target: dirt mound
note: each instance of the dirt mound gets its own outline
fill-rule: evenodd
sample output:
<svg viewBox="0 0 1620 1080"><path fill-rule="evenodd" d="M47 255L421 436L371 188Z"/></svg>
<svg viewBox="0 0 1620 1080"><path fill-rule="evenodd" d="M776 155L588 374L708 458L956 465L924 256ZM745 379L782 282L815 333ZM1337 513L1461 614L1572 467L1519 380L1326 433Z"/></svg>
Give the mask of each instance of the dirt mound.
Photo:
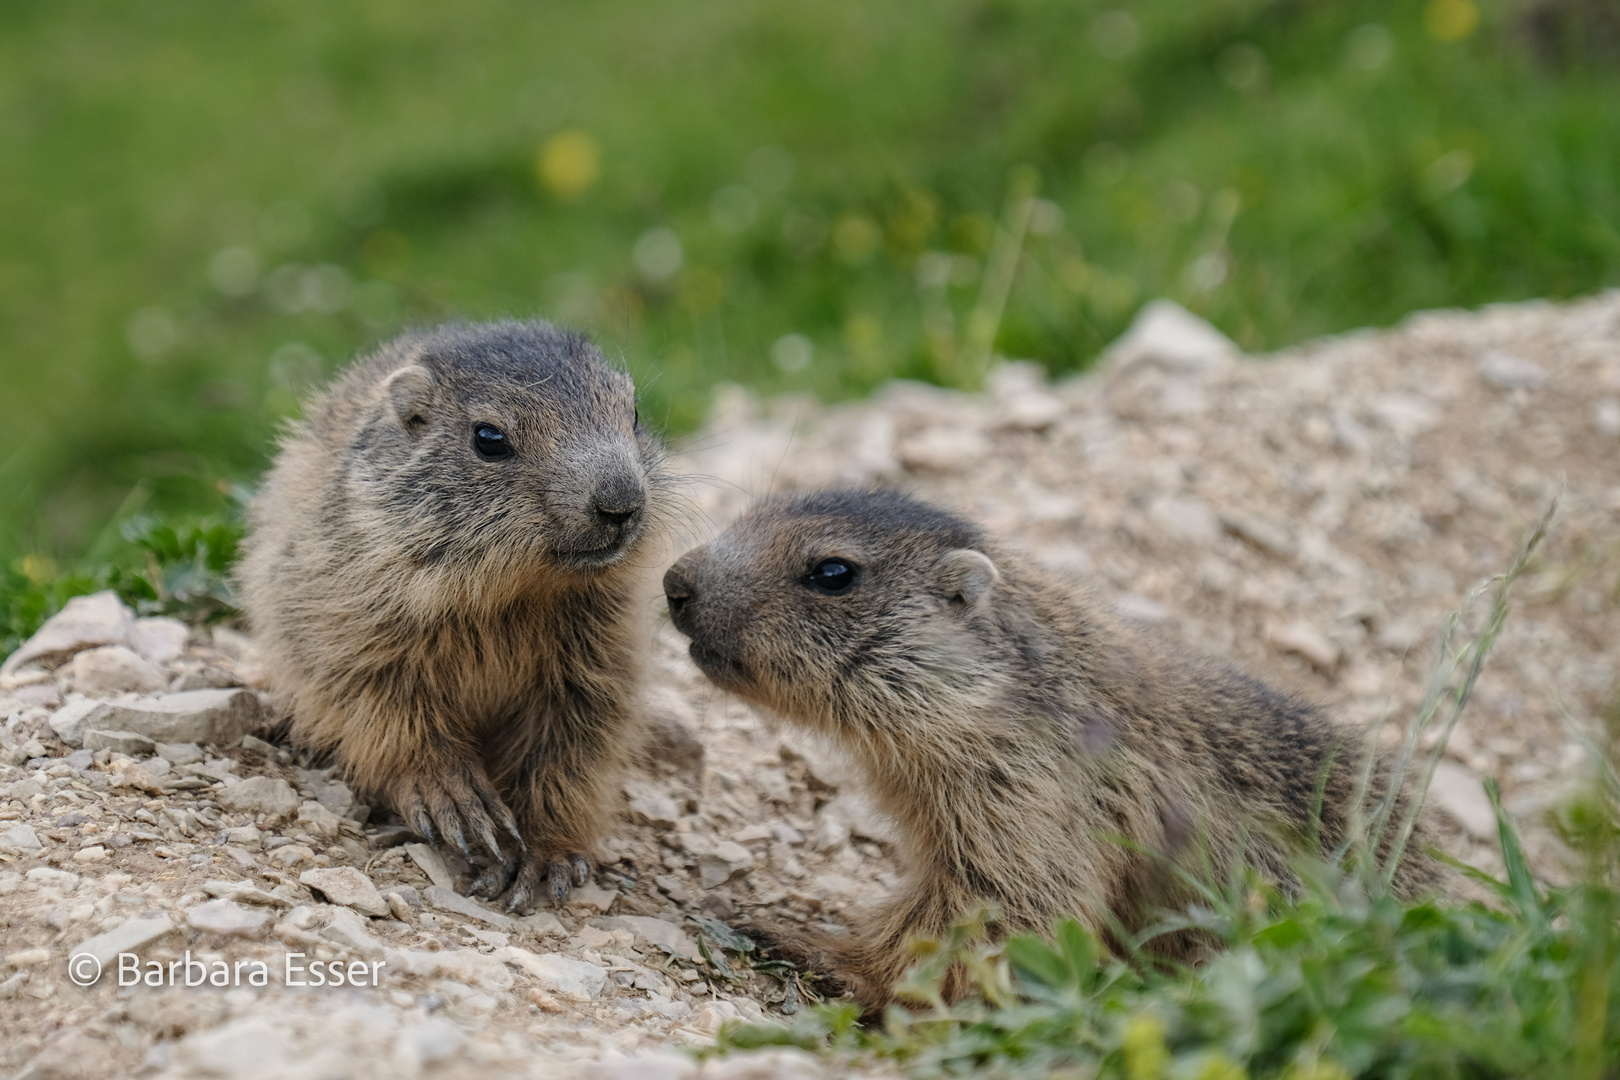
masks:
<svg viewBox="0 0 1620 1080"><path fill-rule="evenodd" d="M702 681L662 620L648 695L664 744L627 789L627 809L596 879L567 910L514 920L446 891L468 867L371 821L340 781L238 731L258 714L252 642L226 630L204 637L134 618L103 598L49 631L33 658L0 676L0 952L0 1064L28 1075L336 1076L355 1069L407 1076L620 1075L686 1077L700 1072L677 1048L705 1043L725 1019L779 1016L802 998L798 984L750 968L723 927L763 907L803 920L828 919L893 882L887 835L835 758L779 732ZM1562 507L1438 774L1434 796L1453 853L1490 868L1493 828L1479 779L1496 776L1544 874L1563 871L1547 812L1586 760L1580 737L1614 693L1620 624L1620 292L1582 302L1420 314L1389 333L1355 333L1255 362L1179 310L1156 305L1093 375L1054 385L1028 364L997 368L981 396L896 384L867 402L828 408L722 391L710 426L679 459L695 509L678 542L706 538L759 492L831 484L899 484L978 516L1050 565L1113 589L1119 608L1321 700L1348 723L1384 723L1391 739L1419 704L1444 620L1478 581L1505 568L1554 495ZM288 954L358 973L384 963L381 986L289 986ZM703 1077L823 1075L821 1064L791 1054L703 1065ZM71 956L106 954L103 978L88 990L69 980ZM115 985L121 945L164 984ZM188 959L235 984L185 986Z"/></svg>

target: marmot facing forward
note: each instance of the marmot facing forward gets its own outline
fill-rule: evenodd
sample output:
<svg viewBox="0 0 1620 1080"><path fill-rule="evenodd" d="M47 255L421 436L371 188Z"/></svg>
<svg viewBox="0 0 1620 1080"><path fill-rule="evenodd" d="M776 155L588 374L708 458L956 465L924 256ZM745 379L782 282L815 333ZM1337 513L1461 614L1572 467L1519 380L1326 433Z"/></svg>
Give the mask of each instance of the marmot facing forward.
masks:
<svg viewBox="0 0 1620 1080"><path fill-rule="evenodd" d="M558 902L589 872L587 859L607 819L617 770L629 747L640 650L628 611L634 572L626 561L656 516L663 477L659 445L638 421L632 383L583 338L538 322L502 322L409 333L354 364L307 407L307 419L291 428L250 512L251 530L238 576L247 615L266 653L273 688L300 742L336 754L357 789L386 798L423 835L483 844L498 860L473 889L491 899L510 887L509 908L528 906L545 882Z"/></svg>
<svg viewBox="0 0 1620 1080"><path fill-rule="evenodd" d="M1047 931L1055 918L1072 915L1106 937L1112 915L1134 931L1158 910L1193 899L1162 858L1222 871L1244 857L1274 880L1289 882L1287 833L1306 834L1325 771L1320 827L1324 847L1344 835L1361 759L1357 744L1308 707L1218 663L1193 659L1113 623L1097 600L1041 575L966 520L898 493L827 492L768 500L668 570L664 584L675 626L691 638L690 656L713 682L776 715L826 736L865 770L873 800L898 826L904 884L886 905L857 921L850 940L788 941L788 950L844 979L870 1009L882 1005L910 960L906 944L912 934L938 935L985 900L1000 906L1003 929ZM1433 876L1431 860L1415 853L1404 860L1396 888L1413 892Z"/></svg>

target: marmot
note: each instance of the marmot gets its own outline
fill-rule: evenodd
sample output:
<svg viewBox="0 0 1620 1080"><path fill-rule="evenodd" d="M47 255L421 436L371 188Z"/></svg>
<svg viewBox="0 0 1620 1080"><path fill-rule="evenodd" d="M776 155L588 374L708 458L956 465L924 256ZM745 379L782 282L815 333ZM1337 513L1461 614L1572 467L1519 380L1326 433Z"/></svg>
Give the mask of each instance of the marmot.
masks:
<svg viewBox="0 0 1620 1080"><path fill-rule="evenodd" d="M673 623L691 639L690 656L711 681L773 715L825 736L867 774L871 797L898 827L903 886L885 905L857 919L851 938L789 936L787 952L841 980L870 1009L880 1008L911 961L906 940L914 934L938 935L986 901L999 906L1001 931L1048 931L1056 917L1074 916L1108 941L1115 925L1139 931L1161 911L1195 898L1167 863L1222 873L1243 857L1272 880L1289 883L1289 834L1308 836L1320 789L1320 844L1329 850L1343 839L1363 761L1358 739L1301 702L1215 661L1193 658L1114 621L1098 599L1045 575L961 517L899 493L833 491L770 499L752 509L711 543L684 555L663 579ZM1397 890L1410 895L1434 879L1434 863L1413 844L1396 877ZM1182 955L1196 955L1197 943L1182 938Z"/></svg>
<svg viewBox="0 0 1620 1080"><path fill-rule="evenodd" d="M408 333L353 364L306 407L306 420L291 425L249 513L250 531L237 579L247 618L265 652L272 690L301 744L336 755L356 789L386 799L420 833L453 841L470 856L469 837L497 857L472 890L491 900L509 889L509 909L530 906L544 880L558 903L590 873L588 858L610 814L617 770L631 747L641 650L629 611L636 569L628 559L660 517L665 475L659 443L640 422L632 382L584 338L540 322L505 321Z"/></svg>

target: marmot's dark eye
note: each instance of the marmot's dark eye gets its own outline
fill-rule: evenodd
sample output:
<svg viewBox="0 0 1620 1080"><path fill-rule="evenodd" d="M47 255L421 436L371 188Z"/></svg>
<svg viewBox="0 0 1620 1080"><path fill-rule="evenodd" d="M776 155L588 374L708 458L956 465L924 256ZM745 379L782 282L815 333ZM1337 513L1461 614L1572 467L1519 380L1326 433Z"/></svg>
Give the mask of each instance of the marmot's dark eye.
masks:
<svg viewBox="0 0 1620 1080"><path fill-rule="evenodd" d="M488 424L478 424L474 430L474 449L482 460L493 462L508 459L514 454L505 434L500 429Z"/></svg>
<svg viewBox="0 0 1620 1080"><path fill-rule="evenodd" d="M848 591L854 583L859 569L856 565L846 560L837 558L830 558L819 561L811 570L806 580L806 584L821 592L833 595L839 595Z"/></svg>

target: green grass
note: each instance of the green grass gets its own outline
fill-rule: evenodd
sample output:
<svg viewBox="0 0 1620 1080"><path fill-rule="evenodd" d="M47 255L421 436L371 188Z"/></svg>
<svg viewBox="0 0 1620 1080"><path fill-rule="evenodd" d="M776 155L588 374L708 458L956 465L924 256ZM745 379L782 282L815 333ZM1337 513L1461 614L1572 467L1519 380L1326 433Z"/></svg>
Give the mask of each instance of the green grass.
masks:
<svg viewBox="0 0 1620 1080"><path fill-rule="evenodd" d="M1537 885L1517 851L1512 824L1502 819L1510 880L1494 883L1498 905L1403 904L1354 877L1318 872L1301 898L1285 898L1257 883L1217 896L1189 919L1222 944L1222 953L1195 971L1167 971L1111 957L1072 921L1058 924L1050 939L1022 935L993 950L978 943L975 926L962 926L909 987L917 1011L892 1006L882 1027L857 1029L853 1005L819 1005L790 1027L751 1026L729 1029L720 1038L723 1051L786 1044L851 1058L892 1061L909 1076L1106 1077L1120 1080L1278 1078L1599 1077L1620 1067L1620 995L1616 991L1620 898L1615 889L1614 791L1602 806L1587 808L1606 833L1586 845L1602 862L1591 879L1571 888L1548 890ZM956 1006L927 1001L948 962L972 972L974 994Z"/></svg>
<svg viewBox="0 0 1620 1080"><path fill-rule="evenodd" d="M1165 966L1134 952L1113 956L1074 921L1059 922L1048 938L1027 935L985 945L984 915L956 927L948 941L921 943L919 964L897 993L911 1006L891 1005L881 1025L860 1029L854 1005L818 1005L787 1026L739 1025L723 1030L716 1053L786 1044L853 1061L889 1061L907 1076L1116 1078L1120 1080L1347 1080L1357 1078L1603 1077L1620 1071L1620 779L1612 765L1620 736L1619 698L1608 712L1606 737L1592 748L1593 778L1556 820L1562 839L1579 858L1576 885L1550 889L1535 878L1493 782L1486 787L1497 814L1505 881L1468 869L1493 899L1488 903L1401 902L1390 893L1386 874L1364 855L1379 846L1371 839L1333 860L1301 859L1299 896L1286 895L1249 874L1203 890L1203 900L1138 936L1132 951L1157 933L1196 927L1221 947L1199 967ZM1488 587L1494 598L1477 629L1458 645L1456 629L1471 620L1467 606L1447 629L1431 694L1411 728L1408 751L1433 723L1442 735L1426 763L1403 756L1405 768L1437 761L1507 615L1507 592L1542 534L1539 529L1512 570ZM953 964L967 971L973 990L965 1000L947 1005L938 989ZM1371 812L1362 835L1407 825Z"/></svg>
<svg viewBox="0 0 1620 1080"><path fill-rule="evenodd" d="M221 513L230 484L253 481L300 392L368 343L411 321L538 313L587 327L636 374L650 415L677 435L698 425L716 381L847 397L895 375L971 384L982 348L969 332L997 228L1016 182L1031 181L1043 199L1024 236L1003 317L983 322L998 351L1069 371L1084 366L1148 296L1174 295L1253 349L1396 318L1416 308L1577 293L1620 281L1620 71L1596 62L1547 66L1524 45L1517 0L1485 0L1477 28L1455 40L1437 40L1427 16L1473 3L1138 0L1115 12L1113 0L935 0L804 5L728 0L693 6L617 0L578 5L372 0L133 4L20 0L0 8L0 454L0 564L32 554L77 567L115 513ZM568 199L536 169L543 150L565 131L598 153L598 177Z"/></svg>
<svg viewBox="0 0 1620 1080"><path fill-rule="evenodd" d="M8 655L72 597L111 588L140 615L170 615L201 623L238 614L229 577L244 531L242 501L247 492L237 491L235 501L219 514L187 517L181 525L148 514L127 517L102 532L79 568L65 571L48 559L35 555L0 565L0 656Z"/></svg>

